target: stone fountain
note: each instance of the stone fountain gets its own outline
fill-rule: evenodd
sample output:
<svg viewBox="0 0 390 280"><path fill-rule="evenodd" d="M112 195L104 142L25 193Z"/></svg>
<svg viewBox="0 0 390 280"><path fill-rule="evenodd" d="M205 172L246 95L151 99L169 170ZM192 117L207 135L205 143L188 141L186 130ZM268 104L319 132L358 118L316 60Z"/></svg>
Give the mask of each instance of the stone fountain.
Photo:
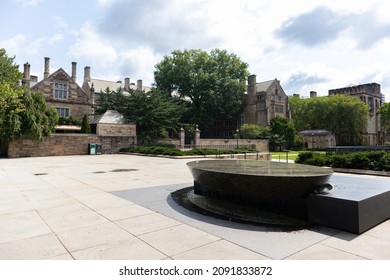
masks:
<svg viewBox="0 0 390 280"><path fill-rule="evenodd" d="M327 182L334 171L329 168L325 168L289 163L284 163L268 161L248 160L200 160L187 163L194 179L193 197L190 197L191 202L202 208L211 209L216 209L216 205L230 203L234 205L233 209L221 207L218 212L224 215L235 216L234 209L251 209L251 213L256 209L281 214L287 214L293 217L307 219L307 213L305 200L312 192L322 192L333 187ZM241 219L247 220L244 215Z"/></svg>
<svg viewBox="0 0 390 280"><path fill-rule="evenodd" d="M312 224L324 225L359 234L382 222L390 217L390 186L384 185L373 186L363 180L340 181L340 186L329 183L333 173L331 168L313 166L291 163L251 160L232 160L200 160L187 163L194 179L194 186L174 192L172 195L177 202L184 199L201 212L232 220L261 224L267 224L289 226L300 226Z"/></svg>

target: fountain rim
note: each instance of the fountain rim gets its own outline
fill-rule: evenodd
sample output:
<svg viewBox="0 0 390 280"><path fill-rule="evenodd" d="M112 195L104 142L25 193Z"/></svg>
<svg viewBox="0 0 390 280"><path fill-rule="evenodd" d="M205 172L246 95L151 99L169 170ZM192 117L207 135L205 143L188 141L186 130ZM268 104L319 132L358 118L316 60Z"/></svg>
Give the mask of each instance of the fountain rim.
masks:
<svg viewBox="0 0 390 280"><path fill-rule="evenodd" d="M198 160L187 162L186 165L191 169L202 170L200 171L209 172L227 174L231 174L243 176L267 177L271 177L298 178L302 178L330 176L334 173L333 169L330 167L323 167L293 163L281 162L265 161L272 165L298 166L307 168L310 170L323 171L319 173L310 174L310 172L304 173L288 174L284 173L284 174L279 173L271 174L234 172L230 170L224 170L220 169L218 170L210 168L203 166L193 166L193 164L201 162L243 162L247 161L263 163L264 161L255 160L239 159L217 159L215 160Z"/></svg>

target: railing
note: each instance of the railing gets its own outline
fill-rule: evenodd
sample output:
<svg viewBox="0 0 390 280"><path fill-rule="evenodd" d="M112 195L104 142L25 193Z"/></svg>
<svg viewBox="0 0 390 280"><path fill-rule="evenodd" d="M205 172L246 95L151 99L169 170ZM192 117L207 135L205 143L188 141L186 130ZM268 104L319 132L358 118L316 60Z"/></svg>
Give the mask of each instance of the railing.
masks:
<svg viewBox="0 0 390 280"><path fill-rule="evenodd" d="M327 147L326 149L326 153L327 155L334 154L341 154L357 152L372 151L382 151L389 152L390 150L390 146L334 146L332 147Z"/></svg>
<svg viewBox="0 0 390 280"><path fill-rule="evenodd" d="M206 149L225 150L244 149L255 149L256 147L256 145L252 144L238 144L240 145L234 144L221 144L219 145L186 145L185 144L184 149L195 149L193 148L202 149ZM176 148L180 148L180 146L176 144Z"/></svg>

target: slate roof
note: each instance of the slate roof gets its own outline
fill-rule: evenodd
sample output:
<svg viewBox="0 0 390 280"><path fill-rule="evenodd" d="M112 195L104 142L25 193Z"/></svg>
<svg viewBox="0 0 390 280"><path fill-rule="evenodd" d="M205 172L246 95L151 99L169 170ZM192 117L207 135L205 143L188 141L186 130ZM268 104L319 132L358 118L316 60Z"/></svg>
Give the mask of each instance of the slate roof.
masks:
<svg viewBox="0 0 390 280"><path fill-rule="evenodd" d="M125 84L122 82L117 82L105 80L97 79L91 79L91 81L87 83L91 89L92 83L96 94L97 93L104 92L108 87L111 91L115 91L119 89L123 89ZM129 85L131 89L135 90L137 89L137 85L133 84ZM150 90L150 87L144 86L142 86L142 89L146 91L146 92ZM124 94L128 93L128 91L124 91Z"/></svg>
<svg viewBox="0 0 390 280"><path fill-rule="evenodd" d="M118 112L114 110L107 110L107 111L92 122L92 123L96 124L100 123L109 124L124 124L125 122L125 120L123 116Z"/></svg>
<svg viewBox="0 0 390 280"><path fill-rule="evenodd" d="M266 92L268 89L272 84L275 80L269 80L271 81L267 81L261 82L256 84L256 92Z"/></svg>

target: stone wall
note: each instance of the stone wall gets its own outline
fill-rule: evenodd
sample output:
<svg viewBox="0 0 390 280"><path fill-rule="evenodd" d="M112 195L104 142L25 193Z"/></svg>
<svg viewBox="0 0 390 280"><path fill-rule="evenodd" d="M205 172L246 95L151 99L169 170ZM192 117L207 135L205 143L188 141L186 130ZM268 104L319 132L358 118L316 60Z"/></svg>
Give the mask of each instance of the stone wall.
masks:
<svg viewBox="0 0 390 280"><path fill-rule="evenodd" d="M102 146L102 154L109 154L118 152L120 148L129 146L135 144L137 138L133 136L100 136L93 134L54 134L44 138L40 143L29 139L20 139L9 143L7 155L10 158L29 157L52 156L79 155L89 155L88 144L91 143L100 143Z"/></svg>
<svg viewBox="0 0 390 280"><path fill-rule="evenodd" d="M96 130L96 134L103 136L135 136L136 134L136 125L126 124L110 124L98 123L97 126Z"/></svg>
<svg viewBox="0 0 390 280"><path fill-rule="evenodd" d="M205 148L218 148L222 149L225 148L229 149L233 149L237 147L237 139L200 139L199 144L195 145L198 147ZM268 152L269 150L269 141L265 139L238 139L238 147L252 147L256 149L257 151L262 152Z"/></svg>

